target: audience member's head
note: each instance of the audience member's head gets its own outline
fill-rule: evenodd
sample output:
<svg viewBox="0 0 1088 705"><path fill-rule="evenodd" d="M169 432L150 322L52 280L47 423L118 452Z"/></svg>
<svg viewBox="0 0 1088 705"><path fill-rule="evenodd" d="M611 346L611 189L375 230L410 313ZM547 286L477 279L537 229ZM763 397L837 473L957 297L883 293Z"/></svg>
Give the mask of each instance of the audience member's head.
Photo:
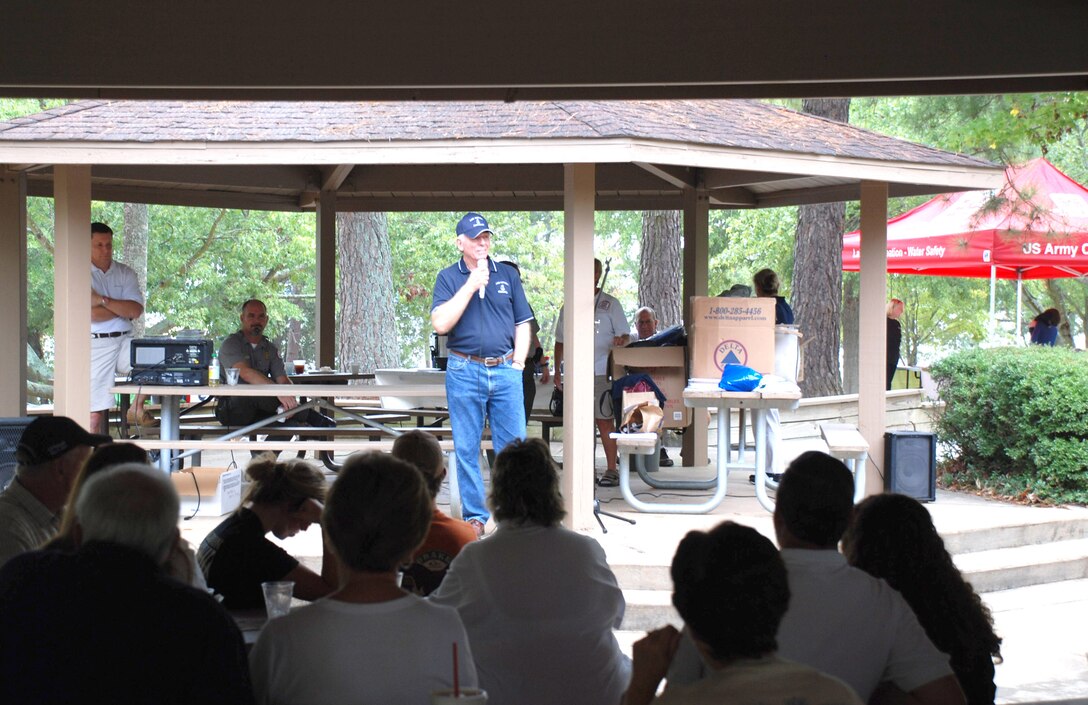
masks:
<svg viewBox="0 0 1088 705"><path fill-rule="evenodd" d="M518 524L557 525L565 515L559 487L558 472L547 444L538 437L525 440L517 440L506 446L496 459L492 475L492 487L489 503L496 521L508 521Z"/></svg>
<svg viewBox="0 0 1088 705"><path fill-rule="evenodd" d="M635 316L635 326L640 340L644 340L650 338L657 332L658 320L653 309L647 306L643 306L636 311Z"/></svg>
<svg viewBox="0 0 1088 705"><path fill-rule="evenodd" d="M108 468L97 473L85 482L76 501L75 512L84 544L97 541L114 543L140 551L159 564L163 563L178 537L177 526L179 511L178 496L170 480L160 471L147 465L128 463Z"/></svg>
<svg viewBox="0 0 1088 705"><path fill-rule="evenodd" d="M42 416L30 423L24 430L16 450L17 476L21 484L49 509L55 512L61 509L68 497L77 474L95 447L110 443L112 439L108 436L89 433L73 420L63 416Z"/></svg>
<svg viewBox="0 0 1088 705"><path fill-rule="evenodd" d="M835 549L848 524L853 504L854 483L852 474L842 462L821 451L808 451L794 459L787 468L778 488L774 518L779 545L785 548L806 548Z"/></svg>
<svg viewBox="0 0 1088 705"><path fill-rule="evenodd" d="M903 301L896 298L891 298L886 306L886 316L894 320L899 318L903 313L905 309L905 305Z"/></svg>
<svg viewBox="0 0 1088 705"><path fill-rule="evenodd" d="M62 550L71 550L76 547L74 531L76 524L74 508L76 500L83 486L89 478L105 469L122 464L149 464L149 456L145 450L133 443L123 442L105 443L95 449L87 459L74 480L66 503L57 536L46 545L51 548L58 548Z"/></svg>
<svg viewBox="0 0 1088 705"><path fill-rule="evenodd" d="M770 269L765 268L757 272L753 277L753 282L757 296L764 297L772 297L778 295L780 287L780 281L777 273Z"/></svg>
<svg viewBox="0 0 1088 705"><path fill-rule="evenodd" d="M712 659L721 662L737 658L756 658L777 650L776 633L790 601L785 566L772 542L751 528L727 520L708 532L691 531L679 544L671 565L671 574L674 585L673 603L680 615Z"/></svg>
<svg viewBox="0 0 1088 705"><path fill-rule="evenodd" d="M719 297L732 297L747 298L752 296L752 287L747 285L738 283L733 285L727 290L723 290L719 295Z"/></svg>
<svg viewBox="0 0 1088 705"><path fill-rule="evenodd" d="M324 476L318 469L301 460L278 461L272 454L263 454L254 458L247 467L246 472L252 483L245 498L244 503L271 505L279 505L290 511L296 511L308 498L321 502L325 500L326 488Z"/></svg>
<svg viewBox="0 0 1088 705"><path fill-rule="evenodd" d="M433 513L433 503L421 473L408 463L388 455L374 452L353 454L344 464L331 488L323 514L322 523L329 544L340 563L350 571L380 573L393 571L407 560L427 535Z"/></svg>
<svg viewBox="0 0 1088 705"><path fill-rule="evenodd" d="M990 611L966 581L954 563L924 506L916 500L906 495L887 493L866 498L855 507L850 524L843 537L843 552L850 564L886 582L902 594L937 647L950 654L964 650L985 649L988 654L999 657L1001 639L995 635Z"/></svg>
<svg viewBox="0 0 1088 705"><path fill-rule="evenodd" d="M436 497L446 473L444 456L438 441L433 434L419 429L413 429L396 438L393 443L392 452L393 456L414 466L422 473L429 491L432 498Z"/></svg>

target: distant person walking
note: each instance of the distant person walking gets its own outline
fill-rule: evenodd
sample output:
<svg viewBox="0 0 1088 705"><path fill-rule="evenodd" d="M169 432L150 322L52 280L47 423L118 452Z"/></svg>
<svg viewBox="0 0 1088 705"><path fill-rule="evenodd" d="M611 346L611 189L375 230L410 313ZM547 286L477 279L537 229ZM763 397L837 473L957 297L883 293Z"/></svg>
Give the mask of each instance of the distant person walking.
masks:
<svg viewBox="0 0 1088 705"><path fill-rule="evenodd" d="M904 301L893 298L888 303L886 307L887 323L886 354L886 390L891 390L892 383L901 355L902 328L899 319L904 311Z"/></svg>

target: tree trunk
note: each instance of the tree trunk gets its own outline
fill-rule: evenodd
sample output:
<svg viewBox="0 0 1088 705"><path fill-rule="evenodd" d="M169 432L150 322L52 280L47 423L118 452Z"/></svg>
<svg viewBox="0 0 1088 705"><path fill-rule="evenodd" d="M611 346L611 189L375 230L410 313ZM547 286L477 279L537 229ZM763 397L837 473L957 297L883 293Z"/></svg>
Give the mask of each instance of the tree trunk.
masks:
<svg viewBox="0 0 1088 705"><path fill-rule="evenodd" d="M391 248L386 213L337 213L337 234L339 261L339 322L338 357L341 369L350 369L352 364L358 363L362 372L372 372L376 369L394 367L399 363L399 345L396 330Z"/></svg>
<svg viewBox="0 0 1088 705"><path fill-rule="evenodd" d="M843 394L853 394L859 392L859 283L857 274L844 277L843 286L842 328L843 364Z"/></svg>
<svg viewBox="0 0 1088 705"><path fill-rule="evenodd" d="M799 384L805 397L842 394L839 360L842 289L842 272L841 253L845 208L843 203L801 205L796 230L792 295L796 321L806 339L804 380ZM849 99L807 99L803 101L803 112L846 123L849 116Z"/></svg>
<svg viewBox="0 0 1088 705"><path fill-rule="evenodd" d="M149 212L147 204L124 203L123 208L124 220L122 261L136 272L140 290L145 296L145 314L132 321L134 339L145 336L145 319L148 306L147 295L147 255L149 232Z"/></svg>
<svg viewBox="0 0 1088 705"><path fill-rule="evenodd" d="M680 213L676 211L645 211L643 215L642 240L639 279L639 306L648 306L654 310L659 321L659 330L682 322L681 289L682 256L681 252L682 232Z"/></svg>

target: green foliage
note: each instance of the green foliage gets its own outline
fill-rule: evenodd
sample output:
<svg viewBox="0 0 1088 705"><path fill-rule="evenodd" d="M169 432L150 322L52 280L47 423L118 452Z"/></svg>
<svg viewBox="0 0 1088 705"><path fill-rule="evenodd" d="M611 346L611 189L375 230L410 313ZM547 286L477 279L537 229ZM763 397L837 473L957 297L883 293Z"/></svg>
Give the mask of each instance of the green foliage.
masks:
<svg viewBox="0 0 1088 705"><path fill-rule="evenodd" d="M753 274L766 267L774 269L779 275L783 285L782 294L789 298L793 268L793 242L797 218L797 207L759 210L713 211L710 215L710 232L709 293L713 296L737 283L751 286Z"/></svg>
<svg viewBox="0 0 1088 705"><path fill-rule="evenodd" d="M937 431L956 457L952 482L969 479L998 491L1032 499L1056 502L1088 502L1088 357L1067 349L1032 346L1028 348L973 349L952 354L934 366L932 373L946 407L938 420Z"/></svg>

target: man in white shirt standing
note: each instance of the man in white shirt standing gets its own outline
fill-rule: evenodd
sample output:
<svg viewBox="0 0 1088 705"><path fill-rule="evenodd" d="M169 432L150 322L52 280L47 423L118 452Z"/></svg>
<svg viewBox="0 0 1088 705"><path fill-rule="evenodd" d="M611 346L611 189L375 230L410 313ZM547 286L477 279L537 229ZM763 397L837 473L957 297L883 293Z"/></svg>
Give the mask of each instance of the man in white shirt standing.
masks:
<svg viewBox="0 0 1088 705"><path fill-rule="evenodd" d="M91 363L90 428L92 432L105 432L109 409L113 407L114 398L110 391L117 373L126 374L131 370L130 351L132 321L144 313L144 302L136 273L129 267L113 260L113 231L109 226L95 221L91 226ZM138 396L134 403L139 418L143 399Z"/></svg>
<svg viewBox="0 0 1088 705"><path fill-rule="evenodd" d="M600 282L603 268L600 260L595 258L595 291L594 400L594 415L606 458L606 470L597 483L603 487L614 487L618 485L617 459L617 446L610 434L616 430L611 400L611 388L607 368L610 348L628 345L630 340L628 320L619 301L596 286ZM555 370L554 381L555 387L562 390L563 378L560 373L564 347L563 334L564 307L560 311L556 325L554 357ZM607 393L608 403L602 403L602 399Z"/></svg>

